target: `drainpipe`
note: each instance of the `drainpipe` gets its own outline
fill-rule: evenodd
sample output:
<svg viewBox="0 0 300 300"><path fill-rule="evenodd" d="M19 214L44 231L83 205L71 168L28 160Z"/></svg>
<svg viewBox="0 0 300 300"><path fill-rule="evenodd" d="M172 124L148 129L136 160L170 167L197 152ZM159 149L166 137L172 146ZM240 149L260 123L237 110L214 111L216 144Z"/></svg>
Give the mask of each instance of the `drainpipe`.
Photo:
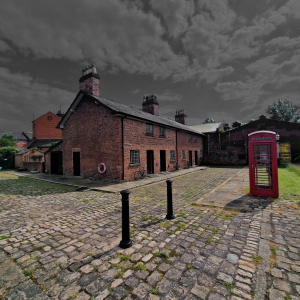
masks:
<svg viewBox="0 0 300 300"><path fill-rule="evenodd" d="M177 132L178 132L176 129L176 169L178 170L179 169L178 164L178 152L177 137Z"/></svg>
<svg viewBox="0 0 300 300"><path fill-rule="evenodd" d="M124 172L124 132L123 121L125 117L121 117L121 128L122 144L122 180L126 180L123 178L125 177Z"/></svg>

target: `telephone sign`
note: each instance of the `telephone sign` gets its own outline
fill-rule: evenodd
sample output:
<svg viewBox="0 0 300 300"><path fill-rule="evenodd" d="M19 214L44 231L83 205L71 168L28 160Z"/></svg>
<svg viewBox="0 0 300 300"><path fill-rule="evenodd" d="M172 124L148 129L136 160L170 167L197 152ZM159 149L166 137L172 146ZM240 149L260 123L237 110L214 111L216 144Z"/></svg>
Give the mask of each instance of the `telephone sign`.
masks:
<svg viewBox="0 0 300 300"><path fill-rule="evenodd" d="M266 131L258 131L252 133L248 135L249 139L248 145L249 161L250 195L255 196L279 197L278 180L277 147L276 136L276 132Z"/></svg>

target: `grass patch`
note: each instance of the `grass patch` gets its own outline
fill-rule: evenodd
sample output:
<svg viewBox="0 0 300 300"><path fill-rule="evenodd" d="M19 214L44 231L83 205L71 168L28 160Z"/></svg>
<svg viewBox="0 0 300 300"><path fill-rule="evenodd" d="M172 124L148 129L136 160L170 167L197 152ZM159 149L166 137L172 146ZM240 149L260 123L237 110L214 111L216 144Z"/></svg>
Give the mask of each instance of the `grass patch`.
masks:
<svg viewBox="0 0 300 300"><path fill-rule="evenodd" d="M159 225L160 228L166 228L167 229L171 227L170 222L168 221L163 221L165 222L160 222Z"/></svg>
<svg viewBox="0 0 300 300"><path fill-rule="evenodd" d="M130 259L131 258L127 255L121 255L120 257L121 261L126 261Z"/></svg>
<svg viewBox="0 0 300 300"><path fill-rule="evenodd" d="M12 237L12 235L2 235L1 237L0 235L0 240L8 239Z"/></svg>
<svg viewBox="0 0 300 300"><path fill-rule="evenodd" d="M139 270L146 270L146 266L141 262L140 262L136 265L136 269Z"/></svg>
<svg viewBox="0 0 300 300"><path fill-rule="evenodd" d="M153 287L150 291L151 294L157 295L158 294L158 290L154 288Z"/></svg>
<svg viewBox="0 0 300 300"><path fill-rule="evenodd" d="M25 276L32 276L34 271L32 270L25 270L24 273Z"/></svg>
<svg viewBox="0 0 300 300"><path fill-rule="evenodd" d="M160 258L165 259L169 258L168 254L164 252L156 252L155 255L155 257L159 257Z"/></svg>
<svg viewBox="0 0 300 300"><path fill-rule="evenodd" d="M273 254L273 255L277 256L276 248L274 247L270 247L270 249Z"/></svg>
<svg viewBox="0 0 300 300"><path fill-rule="evenodd" d="M253 255L255 254L251 255L251 257L254 261L256 265L260 264L262 262L263 258L261 256Z"/></svg>
<svg viewBox="0 0 300 300"><path fill-rule="evenodd" d="M228 283L229 282L224 282L223 286L227 289L230 290L232 289L232 284Z"/></svg>
<svg viewBox="0 0 300 300"><path fill-rule="evenodd" d="M299 202L300 196L300 187L299 183L300 179L300 167L296 165L291 164L286 167L281 167L278 169L279 191L279 200L286 200L295 201Z"/></svg>

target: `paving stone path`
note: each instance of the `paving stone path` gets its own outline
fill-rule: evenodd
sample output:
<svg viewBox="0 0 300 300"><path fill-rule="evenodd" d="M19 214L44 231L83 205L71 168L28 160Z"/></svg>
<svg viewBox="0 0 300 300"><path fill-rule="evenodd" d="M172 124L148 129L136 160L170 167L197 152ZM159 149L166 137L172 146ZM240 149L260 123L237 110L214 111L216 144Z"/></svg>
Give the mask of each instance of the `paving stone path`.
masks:
<svg viewBox="0 0 300 300"><path fill-rule="evenodd" d="M130 197L130 215L132 247L124 250L118 247L121 237L121 195L89 191L76 192L70 187L47 183L42 183L30 178L18 178L12 175L0 174L0 298L9 299L91 299L200 299L217 300L230 299L234 300L247 299L300 299L300 280L299 237L300 217L298 204L286 201L279 202L272 199L254 198L247 195L248 179L248 170L235 168L208 168L173 179L174 220L166 221L166 183L162 182L132 190Z"/></svg>

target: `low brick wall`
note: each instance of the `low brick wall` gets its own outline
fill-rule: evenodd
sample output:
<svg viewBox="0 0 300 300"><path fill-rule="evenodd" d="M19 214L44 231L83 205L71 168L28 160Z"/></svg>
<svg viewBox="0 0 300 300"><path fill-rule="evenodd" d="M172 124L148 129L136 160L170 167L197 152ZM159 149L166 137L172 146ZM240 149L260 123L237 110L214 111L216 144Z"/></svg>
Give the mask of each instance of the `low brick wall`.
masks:
<svg viewBox="0 0 300 300"><path fill-rule="evenodd" d="M43 172L43 162L24 162L23 165L23 167L27 169L28 171L32 171L37 170L40 172Z"/></svg>
<svg viewBox="0 0 300 300"><path fill-rule="evenodd" d="M232 150L217 150L211 151L205 155L205 164L212 165L247 165L247 158L244 150L238 149L234 149Z"/></svg>

